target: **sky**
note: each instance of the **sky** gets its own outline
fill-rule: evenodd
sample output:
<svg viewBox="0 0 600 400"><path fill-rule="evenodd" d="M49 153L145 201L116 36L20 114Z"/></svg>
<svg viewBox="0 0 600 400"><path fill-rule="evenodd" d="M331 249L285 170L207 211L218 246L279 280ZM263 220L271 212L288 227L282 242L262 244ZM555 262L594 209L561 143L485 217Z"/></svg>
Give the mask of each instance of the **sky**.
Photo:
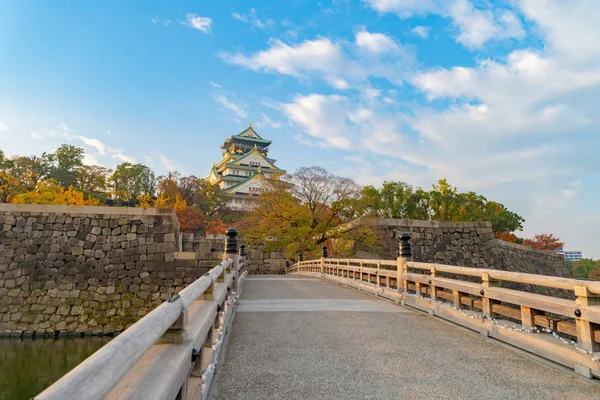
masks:
<svg viewBox="0 0 600 400"><path fill-rule="evenodd" d="M428 189L443 176L461 191L475 191L525 217L523 236L551 232L566 242L566 250L582 250L584 257L600 258L600 112L600 8L595 0L422 0L152 1L114 0L77 2L61 0L1 0L0 5L0 149L10 155L42 154L66 143L86 148L86 163L112 167L124 161L144 163L160 174L176 170L186 175L207 176L213 162L220 161L222 140L245 129L250 122L261 137L273 140L269 156L278 160L278 166L291 172L302 166L321 165L331 172L377 186L386 181L402 181Z"/></svg>

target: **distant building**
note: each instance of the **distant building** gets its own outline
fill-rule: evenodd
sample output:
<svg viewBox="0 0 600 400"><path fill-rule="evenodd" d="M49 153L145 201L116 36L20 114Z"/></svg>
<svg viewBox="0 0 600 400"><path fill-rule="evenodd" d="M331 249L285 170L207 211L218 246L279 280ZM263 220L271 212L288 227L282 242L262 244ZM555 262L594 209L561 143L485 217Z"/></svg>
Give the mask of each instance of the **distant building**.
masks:
<svg viewBox="0 0 600 400"><path fill-rule="evenodd" d="M568 251L563 249L565 248L561 247L556 250L556 252L563 255L566 261L567 260L573 262L580 261L582 258L582 252L580 251Z"/></svg>
<svg viewBox="0 0 600 400"><path fill-rule="evenodd" d="M268 157L268 148L272 142L259 136L250 123L249 127L241 132L226 139L221 147L223 151L223 159L218 163L213 165L207 181L219 186L229 199L227 205L230 209L239 210L247 210L251 208L260 192L264 190L263 185L270 179L276 179L286 171L275 166L276 160Z"/></svg>

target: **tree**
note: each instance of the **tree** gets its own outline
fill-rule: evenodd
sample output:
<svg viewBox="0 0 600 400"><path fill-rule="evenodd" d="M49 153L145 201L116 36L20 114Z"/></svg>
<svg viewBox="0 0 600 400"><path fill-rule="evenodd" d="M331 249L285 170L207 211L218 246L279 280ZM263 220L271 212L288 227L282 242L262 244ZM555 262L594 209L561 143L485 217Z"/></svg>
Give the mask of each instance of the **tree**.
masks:
<svg viewBox="0 0 600 400"><path fill-rule="evenodd" d="M564 246L564 242L561 242L559 238L554 237L553 234L548 234L542 233L536 235L531 239L524 240L523 245L529 247L542 250L547 250L552 251Z"/></svg>
<svg viewBox="0 0 600 400"><path fill-rule="evenodd" d="M595 261L591 259L582 259L579 261L573 262L572 267L572 273L574 278L588 278L599 279L595 277L600 273L600 260ZM589 276L593 273L594 271L594 276Z"/></svg>
<svg viewBox="0 0 600 400"><path fill-rule="evenodd" d="M310 215L310 227L319 237L317 243L324 242L327 238L328 232L342 220L354 214L354 208L360 192L360 187L351 179L331 174L321 167L302 167L292 175L288 175L285 180L290 186L291 194L308 208Z"/></svg>
<svg viewBox="0 0 600 400"><path fill-rule="evenodd" d="M108 180L112 171L104 167L95 165L82 165L77 172L77 187L87 193L98 194L108 192Z"/></svg>
<svg viewBox="0 0 600 400"><path fill-rule="evenodd" d="M77 177L79 169L83 166L84 150L83 148L65 144L63 144L53 153L43 153L41 159L41 165L48 170L49 177L57 181L64 188L77 185Z"/></svg>
<svg viewBox="0 0 600 400"><path fill-rule="evenodd" d="M336 228L354 215L360 188L350 179L333 175L319 167L300 168L295 174L286 176L285 181L273 181L258 198L255 208L246 215L239 225L245 235L251 242L269 239L265 245L265 250L284 249L288 257L293 257L298 252L317 254L321 244L330 238L349 239L359 238L365 241L374 236L370 227L363 227L359 229L344 231Z"/></svg>
<svg viewBox="0 0 600 400"><path fill-rule="evenodd" d="M79 206L88 205L99 205L99 201L90 197L86 197L84 193L72 187L66 189L52 180L47 180L39 183L34 191L30 191L18 194L13 198L12 202L19 204L37 204L60 205L75 205Z"/></svg>
<svg viewBox="0 0 600 400"><path fill-rule="evenodd" d="M517 214L508 210L502 204L492 201L488 201L485 197L474 192L461 193L444 179L440 179L429 192L416 188L404 182L384 182L380 190L370 186L363 187L357 205L360 216L379 218L400 218L426 220L455 221L489 221L497 238L505 238L514 241L520 240L507 234L522 229L523 218Z"/></svg>
<svg viewBox="0 0 600 400"><path fill-rule="evenodd" d="M204 222L204 218L201 212L197 207L192 207L188 206L183 209L177 212L177 216L179 221L180 227L181 232L191 233L203 229ZM225 232L222 231L218 233Z"/></svg>
<svg viewBox="0 0 600 400"><path fill-rule="evenodd" d="M154 196L155 180L155 176L151 169L142 164L132 164L128 162L124 162L117 166L110 179L114 186L114 194L117 200L123 204L127 204L134 207L136 202L140 196L147 195Z"/></svg>
<svg viewBox="0 0 600 400"><path fill-rule="evenodd" d="M431 220L438 221L458 221L463 199L458 193L456 188L449 184L445 178L439 180L437 185L433 185L432 189L429 193L429 203L431 210Z"/></svg>
<svg viewBox="0 0 600 400"><path fill-rule="evenodd" d="M5 156L0 149L0 203L4 203L11 202L14 197L19 194L34 189L37 184L39 176L36 172L35 163L36 158L22 157L14 157L10 158Z"/></svg>

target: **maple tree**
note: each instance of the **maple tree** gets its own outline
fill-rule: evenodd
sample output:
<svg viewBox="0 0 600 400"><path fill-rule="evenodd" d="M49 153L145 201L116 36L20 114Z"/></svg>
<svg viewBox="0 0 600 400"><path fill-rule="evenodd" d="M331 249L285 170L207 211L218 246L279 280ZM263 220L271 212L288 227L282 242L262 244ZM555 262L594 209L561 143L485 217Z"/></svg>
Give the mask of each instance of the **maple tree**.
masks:
<svg viewBox="0 0 600 400"><path fill-rule="evenodd" d="M530 239L526 239L523 241L523 245L529 247L542 250L548 250L552 251L564 246L564 242L561 242L559 238L556 237L552 234L541 233L536 235Z"/></svg>

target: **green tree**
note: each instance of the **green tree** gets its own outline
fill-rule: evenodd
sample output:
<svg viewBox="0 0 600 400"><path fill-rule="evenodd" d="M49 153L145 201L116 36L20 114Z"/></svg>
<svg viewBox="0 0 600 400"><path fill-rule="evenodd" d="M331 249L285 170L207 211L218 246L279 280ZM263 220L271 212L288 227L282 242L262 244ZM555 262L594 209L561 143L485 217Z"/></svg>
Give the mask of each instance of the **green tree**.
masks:
<svg viewBox="0 0 600 400"><path fill-rule="evenodd" d="M77 172L77 187L84 192L94 195L97 197L106 197L106 193L109 189L108 180L112 171L104 167L95 165L82 165Z"/></svg>
<svg viewBox="0 0 600 400"><path fill-rule="evenodd" d="M110 179L114 186L114 193L115 197L119 203L131 206L135 206L137 199L143 195L154 196L156 179L152 170L148 167L142 164L133 164L125 161L117 166Z"/></svg>
<svg viewBox="0 0 600 400"><path fill-rule="evenodd" d="M582 259L582 260L574 262L572 272L574 278L588 278L591 272L599 268L600 268L600 260L595 261L591 259Z"/></svg>
<svg viewBox="0 0 600 400"><path fill-rule="evenodd" d="M80 147L64 144L63 144L53 153L43 153L41 159L40 164L43 169L47 169L49 177L57 181L59 185L66 189L77 184L77 178L79 169L83 166L84 149Z"/></svg>

